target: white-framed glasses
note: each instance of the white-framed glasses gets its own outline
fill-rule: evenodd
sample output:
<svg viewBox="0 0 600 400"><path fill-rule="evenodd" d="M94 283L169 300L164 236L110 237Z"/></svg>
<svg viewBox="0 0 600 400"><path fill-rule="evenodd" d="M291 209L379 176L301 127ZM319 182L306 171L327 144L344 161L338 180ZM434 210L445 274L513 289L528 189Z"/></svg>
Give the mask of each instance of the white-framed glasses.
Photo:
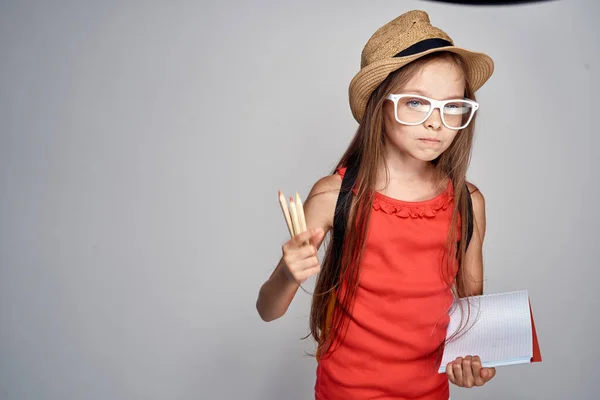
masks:
<svg viewBox="0 0 600 400"><path fill-rule="evenodd" d="M439 109L442 122L447 128L455 130L462 129L469 125L476 111L479 107L478 103L469 99L453 99L440 101L419 95L411 94L389 94L386 99L394 102L395 118L399 123L412 126L421 124L429 118L435 109Z"/></svg>

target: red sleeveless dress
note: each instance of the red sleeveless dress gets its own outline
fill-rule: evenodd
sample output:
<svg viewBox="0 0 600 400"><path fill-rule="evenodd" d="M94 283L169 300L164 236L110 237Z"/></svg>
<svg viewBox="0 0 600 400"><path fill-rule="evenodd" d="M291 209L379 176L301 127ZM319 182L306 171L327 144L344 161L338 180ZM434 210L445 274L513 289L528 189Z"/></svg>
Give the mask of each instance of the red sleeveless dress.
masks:
<svg viewBox="0 0 600 400"><path fill-rule="evenodd" d="M419 202L404 202L376 192L352 315L344 341L338 346L338 338L332 338L334 353L320 356L316 373L315 396L316 400L347 400L362 399L397 400L447 400L449 396L449 384L446 375L437 373L439 365L439 348L444 342L449 321L448 311L453 301L453 296L442 273L442 259L452 215L453 189L450 183L445 191L432 199ZM338 173L343 176L345 169L339 169ZM456 270L449 279L454 281Z"/></svg>

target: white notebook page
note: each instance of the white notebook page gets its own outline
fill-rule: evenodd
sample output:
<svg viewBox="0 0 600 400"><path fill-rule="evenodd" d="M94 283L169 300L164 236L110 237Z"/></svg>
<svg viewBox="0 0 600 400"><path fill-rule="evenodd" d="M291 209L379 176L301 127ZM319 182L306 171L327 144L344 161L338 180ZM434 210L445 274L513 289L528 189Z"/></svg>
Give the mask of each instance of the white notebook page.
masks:
<svg viewBox="0 0 600 400"><path fill-rule="evenodd" d="M447 339L455 332L461 324L461 314L463 319L462 326L466 325L457 338L452 339L445 348L439 372L444 374L446 365L458 357L464 357L468 355L481 357L483 367L490 367L529 363L533 353L533 346L532 329L528 294L526 290L470 297L470 316L467 322L468 313L466 299L457 299L450 311L450 322L447 333ZM458 302L462 303L463 311L458 307Z"/></svg>

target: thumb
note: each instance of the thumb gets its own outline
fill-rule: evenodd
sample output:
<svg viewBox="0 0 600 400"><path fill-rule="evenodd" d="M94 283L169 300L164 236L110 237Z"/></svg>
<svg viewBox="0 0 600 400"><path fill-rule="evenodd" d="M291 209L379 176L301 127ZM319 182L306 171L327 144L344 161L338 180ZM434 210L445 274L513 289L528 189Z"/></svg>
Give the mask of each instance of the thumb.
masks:
<svg viewBox="0 0 600 400"><path fill-rule="evenodd" d="M487 381L491 379L495 376L495 372L496 372L495 368L486 368L481 370L481 377L485 379Z"/></svg>
<svg viewBox="0 0 600 400"><path fill-rule="evenodd" d="M315 246L316 248L323 238L325 234L324 230L321 228L315 228L310 240L311 244Z"/></svg>

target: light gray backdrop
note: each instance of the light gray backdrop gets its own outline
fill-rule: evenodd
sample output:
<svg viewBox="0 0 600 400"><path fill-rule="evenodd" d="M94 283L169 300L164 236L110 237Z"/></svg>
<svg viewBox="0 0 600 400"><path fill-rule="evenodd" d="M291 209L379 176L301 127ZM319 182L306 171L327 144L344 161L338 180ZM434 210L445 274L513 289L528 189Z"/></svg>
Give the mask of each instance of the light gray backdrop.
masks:
<svg viewBox="0 0 600 400"><path fill-rule="evenodd" d="M329 172L357 128L347 105L347 85L358 69L362 47L376 28L411 8L422 8L462 46L487 52L496 60L496 74L478 94L482 107L469 179L479 186L487 199L488 233L485 245L486 292L529 289L544 357L543 364L499 369L496 379L482 389L452 389L452 399L596 399L598 376L598 301L599 161L598 106L600 55L599 1L565 0L538 5L486 8L445 5L424 1L237 1L210 2L54 2L2 1L0 11L0 400L310 399L316 362L303 354L314 349L313 342L299 339L308 333L309 296L300 291L285 318L268 324L261 321L255 310L256 294L278 259L287 234L277 200L277 189L305 196L315 180Z"/></svg>

